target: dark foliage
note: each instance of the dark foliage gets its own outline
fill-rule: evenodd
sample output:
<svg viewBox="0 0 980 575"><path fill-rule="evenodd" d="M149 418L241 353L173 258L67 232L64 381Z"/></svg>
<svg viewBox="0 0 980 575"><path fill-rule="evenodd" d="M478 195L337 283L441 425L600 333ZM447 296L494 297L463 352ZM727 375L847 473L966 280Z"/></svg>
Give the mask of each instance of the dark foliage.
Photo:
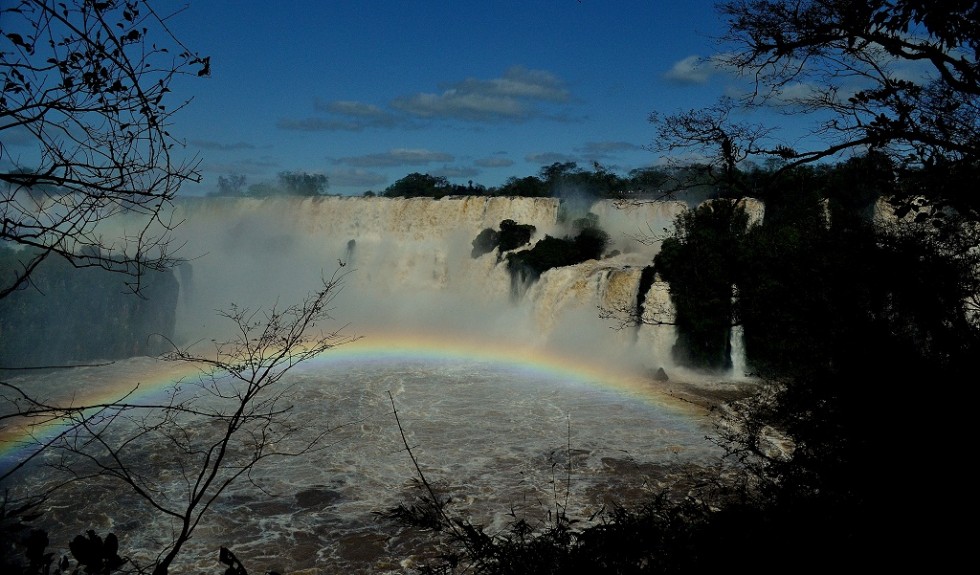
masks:
<svg viewBox="0 0 980 575"><path fill-rule="evenodd" d="M730 367L730 330L734 318L733 287L736 282L738 249L747 224L747 215L734 201L716 200L681 214L676 223L676 236L665 240L655 260L656 271L670 284L670 293L676 309L677 341L673 349L674 360L681 365L712 370L723 370Z"/></svg>
<svg viewBox="0 0 980 575"><path fill-rule="evenodd" d="M511 177L500 187L492 191L494 195L507 196L536 197L550 197L550 192L545 182L534 176L527 176L523 178Z"/></svg>
<svg viewBox="0 0 980 575"><path fill-rule="evenodd" d="M119 544L117 537L109 532L104 539L91 530L85 535L77 535L68 545L77 567L70 571L71 561L65 555L55 564L55 554L47 550L50 541L46 531L32 527L31 523L41 515L39 510L45 499L35 498L15 505L5 500L0 502L0 568L5 575L49 575L54 568L54 573L78 575L82 573L90 575L107 575L121 569L129 560L118 556Z"/></svg>
<svg viewBox="0 0 980 575"><path fill-rule="evenodd" d="M499 246L499 232L491 228L484 228L472 242L471 257L474 259L491 252Z"/></svg>
<svg viewBox="0 0 980 575"><path fill-rule="evenodd" d="M518 278L522 281L534 281L544 272L553 268L573 265L592 259L600 259L609 241L609 235L601 229L589 227L581 230L575 237L561 239L546 235L530 249L507 254L507 264L512 278Z"/></svg>
<svg viewBox="0 0 980 575"><path fill-rule="evenodd" d="M536 230L535 226L528 224L519 224L511 219L502 220L499 226L499 231L489 228L483 229L473 241L471 256L477 258L499 247L501 253L519 248L528 245Z"/></svg>
<svg viewBox="0 0 980 575"><path fill-rule="evenodd" d="M84 567L84 572L91 575L107 575L113 571L117 570L127 561L118 555L118 539L113 533L109 533L104 540L93 531L89 530L86 536L78 535L70 542L69 547L73 556L80 565Z"/></svg>
<svg viewBox="0 0 980 575"><path fill-rule="evenodd" d="M314 174L303 172L295 172L286 171L278 173L278 180L281 187L287 195L300 196L318 196L324 193L328 184L328 179L326 175L320 174Z"/></svg>
<svg viewBox="0 0 980 575"><path fill-rule="evenodd" d="M5 499L0 501L0 568L4 573L45 574L49 572L55 555L46 551L49 540L46 532L32 527L31 522L41 515L39 508L45 501L41 498L35 498L28 501L14 502Z"/></svg>
<svg viewBox="0 0 980 575"><path fill-rule="evenodd" d="M247 572L244 566L233 553L225 547L221 547L219 551L219 562L228 566L225 571L225 575L247 575Z"/></svg>
<svg viewBox="0 0 980 575"><path fill-rule="evenodd" d="M772 386L752 400L737 406L721 440L730 455L745 465L754 481L750 499L740 507L726 506L710 523L736 516L743 532L768 542L767 566L753 569L775 573L780 563L803 557L814 570L827 570L845 560L857 569L888 562L888 547L866 539L867 532L882 533L882 541L898 540L915 528L883 485L905 474L895 463L908 457L906 447L924 441L941 441L933 430L940 424L929 416L943 409L924 385L944 385L967 380L980 347L980 330L969 318L969 306L979 292L974 226L954 224L956 218L949 215L938 229L925 217L918 223L872 226L866 216L868 200L860 198L864 187L901 194L908 180L889 178L887 166L873 157L846 162L837 168L818 171L808 168L796 176L799 187L767 198L765 220L728 247L719 243L735 264L727 277L739 287L734 316L744 325L749 365ZM680 222L676 245L665 244L665 253L687 272L711 259L689 247L711 220ZM895 424L907 398L914 397L920 425L909 427ZM722 281L715 287L718 299L725 297L727 286ZM733 538L741 546L751 542ZM831 188L828 199L820 193Z"/></svg>
<svg viewBox="0 0 980 575"><path fill-rule="evenodd" d="M528 224L519 224L512 220L507 219L500 222L499 244L500 252L510 251L528 245L532 237L536 230L535 226Z"/></svg>
<svg viewBox="0 0 980 575"><path fill-rule="evenodd" d="M278 173L276 182L260 182L246 186L246 176L239 174L231 174L227 177L219 176L216 189L207 194L211 197L245 197L264 198L288 196L295 197L317 197L325 194L329 183L328 177L323 174L294 171L283 171Z"/></svg>
<svg viewBox="0 0 980 575"><path fill-rule="evenodd" d="M385 189L382 195L386 197L403 197L407 198L420 197L440 198L461 193L444 177L414 172L400 179Z"/></svg>
<svg viewBox="0 0 980 575"><path fill-rule="evenodd" d="M231 550L225 547L221 547L219 551L219 561L220 563L228 566L223 575L247 575L247 571L242 563L234 554ZM279 573L275 571L269 571L264 575L279 575Z"/></svg>
<svg viewBox="0 0 980 575"><path fill-rule="evenodd" d="M597 227L585 227L572 240L580 261L584 261L592 259L597 260L601 258L610 241L609 234Z"/></svg>
<svg viewBox="0 0 980 575"><path fill-rule="evenodd" d="M675 166L664 168L645 168L634 170L623 176L614 173L595 162L591 171L582 169L574 162L559 162L541 168L539 174L521 177L511 176L501 186L488 188L470 181L467 185L454 184L444 177L418 173L411 173L395 182L380 194L386 197L420 197L441 198L451 196L492 196L576 199L594 200L599 199L652 199L669 197L697 203L704 199L717 195L717 190L709 178L703 177L703 168L696 166ZM219 178L218 187L214 195L236 195L237 180L230 178ZM372 190L362 194L366 197L377 196Z"/></svg>

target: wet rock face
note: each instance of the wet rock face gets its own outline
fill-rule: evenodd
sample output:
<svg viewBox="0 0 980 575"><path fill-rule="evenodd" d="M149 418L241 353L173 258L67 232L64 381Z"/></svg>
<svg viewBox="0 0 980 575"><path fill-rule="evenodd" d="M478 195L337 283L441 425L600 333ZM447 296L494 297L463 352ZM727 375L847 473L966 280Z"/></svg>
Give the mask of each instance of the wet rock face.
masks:
<svg viewBox="0 0 980 575"><path fill-rule="evenodd" d="M168 341L174 338L179 285L174 270L158 272L148 271L142 279L143 289L139 295L130 294L124 282L129 278L97 268L76 269L64 259L48 258L32 275L32 285L0 300L0 355L2 367L22 367L117 359L145 355L157 355L170 349Z"/></svg>

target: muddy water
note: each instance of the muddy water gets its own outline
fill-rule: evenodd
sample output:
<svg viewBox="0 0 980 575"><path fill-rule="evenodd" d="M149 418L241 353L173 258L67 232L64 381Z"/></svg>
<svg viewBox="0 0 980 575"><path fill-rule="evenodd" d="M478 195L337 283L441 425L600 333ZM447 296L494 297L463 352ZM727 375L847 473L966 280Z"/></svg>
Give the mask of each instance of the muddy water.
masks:
<svg viewBox="0 0 980 575"><path fill-rule="evenodd" d="M570 380L474 361L398 361L304 367L287 376L294 392L292 417L308 425L296 442L329 428L318 450L301 457L264 460L248 479L238 480L212 506L172 571L183 573L221 572L216 553L222 544L231 548L252 572L406 572L426 541L415 532L380 518L374 513L413 499L415 471L393 416L389 393L394 399L406 437L428 480L453 498L452 510L494 530L505 528L510 510L533 521L543 520L556 503L567 503L572 516L588 516L610 501L636 501L662 488L666 472L678 466L715 462L720 454L704 437L712 431L703 416L655 400L606 389L598 382ZM67 487L49 500L42 522L50 531L53 548L64 550L71 538L87 529L118 534L123 554L146 564L170 537L172 525L117 483L87 480ZM181 497L181 478L168 447L154 444L141 446L136 467L161 479L176 500ZM28 491L56 478L54 472L42 467L17 476L9 487ZM90 372L73 376L90 387L109 376ZM105 368L138 370L144 365L135 361ZM208 434L207 425L194 431ZM50 378L43 384L58 387Z"/></svg>

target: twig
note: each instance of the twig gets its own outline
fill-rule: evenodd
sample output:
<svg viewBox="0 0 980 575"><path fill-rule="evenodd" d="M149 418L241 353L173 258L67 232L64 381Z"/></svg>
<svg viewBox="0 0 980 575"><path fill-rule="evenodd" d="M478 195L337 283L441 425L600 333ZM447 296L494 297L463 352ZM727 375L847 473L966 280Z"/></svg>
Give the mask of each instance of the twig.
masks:
<svg viewBox="0 0 980 575"><path fill-rule="evenodd" d="M404 446L415 468L421 482L429 494L438 513L445 520L448 525L453 525L443 510L435 491L427 480L408 442L395 405L390 389L387 393L392 407L392 411Z"/></svg>

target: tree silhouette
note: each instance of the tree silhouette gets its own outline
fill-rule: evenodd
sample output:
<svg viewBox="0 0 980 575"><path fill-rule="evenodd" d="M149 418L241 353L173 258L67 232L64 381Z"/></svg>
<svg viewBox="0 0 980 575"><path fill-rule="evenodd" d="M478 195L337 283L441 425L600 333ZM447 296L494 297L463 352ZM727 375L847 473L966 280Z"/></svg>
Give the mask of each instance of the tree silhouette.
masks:
<svg viewBox="0 0 980 575"><path fill-rule="evenodd" d="M0 298L25 285L40 262L57 253L79 268L96 266L129 275L128 286L138 293L144 270L164 269L176 263L168 235L176 224L168 209L179 187L187 181L199 181L198 158L177 155L180 142L168 132L171 116L189 101L169 104L170 83L179 75L208 76L211 61L187 49L168 28L174 13L162 14L144 0L94 2L89 0L68 1L24 0L5 3L0 12L0 126L0 197L0 240L27 248L19 267L0 281ZM99 225L120 214L136 214L141 224L112 240L99 230Z"/></svg>
<svg viewBox="0 0 980 575"><path fill-rule="evenodd" d="M324 330L320 324L330 319L331 303L341 289L344 274L336 273L298 304L264 310L233 306L218 314L232 323L234 336L227 342L216 343L212 351L176 347L164 359L198 366L200 376L175 382L161 402L143 402L134 400L135 387L117 399L99 404L61 403L38 399L29 390L0 380L0 424L34 430L58 422L60 431L48 439L38 435L31 454L0 473L0 484L15 476L42 453L57 455L50 466L64 473L65 483L54 482L51 487L27 486L27 498L36 501L71 481L125 490L172 527L172 541L161 550L153 565L153 575L165 575L218 497L237 481L248 480L251 472L265 460L301 456L317 449L321 439L336 428L316 429L291 417L292 385L282 379L289 371L333 347L358 339L335 330ZM168 446L170 462L165 470L147 461L147 446ZM180 477L175 486L168 484L168 475Z"/></svg>
<svg viewBox="0 0 980 575"><path fill-rule="evenodd" d="M980 155L980 17L974 2L929 2L914 0L856 2L849 0L733 0L720 4L720 12L727 20L728 32L722 39L728 49L704 64L733 70L753 83L744 96L727 96L712 107L650 118L659 126L661 151L694 150L711 154L713 164L729 173L734 162L754 157L781 160L787 169L849 151L875 150L917 167L977 162ZM762 109L810 119L810 137L795 143L780 138L774 126L750 122L744 112Z"/></svg>

